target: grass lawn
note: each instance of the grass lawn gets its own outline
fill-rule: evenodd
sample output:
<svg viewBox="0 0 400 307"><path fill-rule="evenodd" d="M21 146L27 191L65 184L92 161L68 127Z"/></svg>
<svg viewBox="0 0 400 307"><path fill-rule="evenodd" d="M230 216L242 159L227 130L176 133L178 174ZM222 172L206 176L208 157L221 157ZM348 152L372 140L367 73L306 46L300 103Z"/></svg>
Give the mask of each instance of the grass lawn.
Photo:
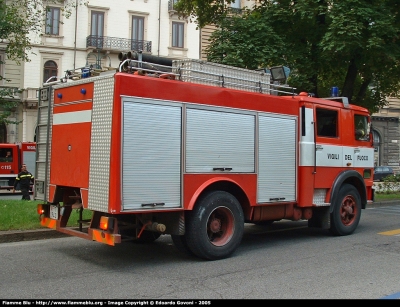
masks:
<svg viewBox="0 0 400 307"><path fill-rule="evenodd" d="M39 216L36 209L37 205L42 201L31 201L31 202L19 200L0 200L0 231L15 230L31 230L35 229L44 228L40 223ZM79 219L79 210L73 210L70 217L69 221L68 226L78 226L78 223L73 223ZM83 219L90 219L92 213L88 210L83 210Z"/></svg>

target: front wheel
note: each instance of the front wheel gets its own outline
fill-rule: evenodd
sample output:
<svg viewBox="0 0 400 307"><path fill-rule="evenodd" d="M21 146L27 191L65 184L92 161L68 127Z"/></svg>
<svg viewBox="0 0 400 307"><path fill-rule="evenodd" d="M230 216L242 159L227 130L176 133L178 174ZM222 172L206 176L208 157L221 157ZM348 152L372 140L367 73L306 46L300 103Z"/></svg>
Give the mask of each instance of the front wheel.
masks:
<svg viewBox="0 0 400 307"><path fill-rule="evenodd" d="M244 230L244 214L239 202L232 194L222 191L214 191L204 196L196 205L192 211L187 213L185 240L188 247L193 254L201 258L208 260L216 260L229 257L236 249L240 245Z"/></svg>
<svg viewBox="0 0 400 307"><path fill-rule="evenodd" d="M340 188L338 196L333 206L333 210L330 215L330 232L335 235L341 236L350 234L354 232L358 225L360 220L361 214L361 198L357 189L353 186L349 184L345 184Z"/></svg>

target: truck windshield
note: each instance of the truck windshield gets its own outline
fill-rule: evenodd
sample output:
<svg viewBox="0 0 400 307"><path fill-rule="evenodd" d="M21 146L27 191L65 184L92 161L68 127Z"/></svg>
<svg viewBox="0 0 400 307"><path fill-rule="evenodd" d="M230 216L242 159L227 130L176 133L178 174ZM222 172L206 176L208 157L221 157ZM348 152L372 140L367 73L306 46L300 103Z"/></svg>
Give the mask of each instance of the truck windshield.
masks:
<svg viewBox="0 0 400 307"><path fill-rule="evenodd" d="M11 148L1 148L0 151L0 162L11 162L13 161L12 150Z"/></svg>
<svg viewBox="0 0 400 307"><path fill-rule="evenodd" d="M355 115L354 118L355 134L355 138L356 140L365 141L369 141L370 135L370 125L368 121L368 117L367 116L359 115Z"/></svg>

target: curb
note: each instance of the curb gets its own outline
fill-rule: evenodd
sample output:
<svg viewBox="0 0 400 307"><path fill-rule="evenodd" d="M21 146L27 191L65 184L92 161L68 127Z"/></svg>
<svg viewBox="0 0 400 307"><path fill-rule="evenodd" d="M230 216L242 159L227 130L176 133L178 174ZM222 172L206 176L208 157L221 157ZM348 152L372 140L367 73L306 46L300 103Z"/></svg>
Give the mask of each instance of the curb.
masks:
<svg viewBox="0 0 400 307"><path fill-rule="evenodd" d="M35 230L5 231L0 231L0 243L5 243L25 241L39 240L46 239L57 238L68 237L68 235L57 231L52 229L39 229Z"/></svg>
<svg viewBox="0 0 400 307"><path fill-rule="evenodd" d="M27 241L47 239L68 237L70 236L52 229L45 228L43 229L29 230L7 231L0 231L0 243L7 243L14 242ZM387 206L400 205L400 199L396 200L386 201L381 201L375 202L367 206L367 210L369 208L376 208L383 207Z"/></svg>
<svg viewBox="0 0 400 307"><path fill-rule="evenodd" d="M397 200L380 201L373 202L371 205L367 204L366 208L373 208L386 206L399 205L400 205L400 199L395 199Z"/></svg>

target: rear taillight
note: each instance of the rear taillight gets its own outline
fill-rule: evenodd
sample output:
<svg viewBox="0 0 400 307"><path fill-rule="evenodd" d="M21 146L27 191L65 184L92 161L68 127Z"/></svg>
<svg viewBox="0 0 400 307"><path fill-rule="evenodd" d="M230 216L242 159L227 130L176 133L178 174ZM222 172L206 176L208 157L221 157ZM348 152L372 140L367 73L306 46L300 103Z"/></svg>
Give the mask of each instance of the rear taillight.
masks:
<svg viewBox="0 0 400 307"><path fill-rule="evenodd" d="M45 210L42 204L38 204L37 207L37 212L40 216L41 215L45 213Z"/></svg>

